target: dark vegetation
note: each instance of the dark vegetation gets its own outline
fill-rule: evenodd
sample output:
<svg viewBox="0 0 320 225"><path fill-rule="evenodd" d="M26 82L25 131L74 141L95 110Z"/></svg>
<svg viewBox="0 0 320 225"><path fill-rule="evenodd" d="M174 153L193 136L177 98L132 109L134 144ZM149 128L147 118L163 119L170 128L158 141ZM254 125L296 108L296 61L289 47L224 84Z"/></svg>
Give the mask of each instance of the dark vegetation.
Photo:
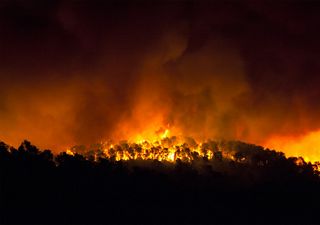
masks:
<svg viewBox="0 0 320 225"><path fill-rule="evenodd" d="M24 223L35 224L42 224L46 223L59 224L64 223L68 224L135 223L194 223L198 224L207 223L273 223L319 223L320 189L319 173L315 168L320 165L307 163L301 158L286 158L283 153L267 150L260 147L239 142L229 142L236 146L233 160L224 159L221 154L216 153L213 159L198 158L190 163L179 161L173 164L156 161L116 161L101 157L94 161L79 154L73 156L64 153L54 156L49 150L41 151L25 140L17 150L0 142L1 199L0 200L1 224L20 224Z"/></svg>

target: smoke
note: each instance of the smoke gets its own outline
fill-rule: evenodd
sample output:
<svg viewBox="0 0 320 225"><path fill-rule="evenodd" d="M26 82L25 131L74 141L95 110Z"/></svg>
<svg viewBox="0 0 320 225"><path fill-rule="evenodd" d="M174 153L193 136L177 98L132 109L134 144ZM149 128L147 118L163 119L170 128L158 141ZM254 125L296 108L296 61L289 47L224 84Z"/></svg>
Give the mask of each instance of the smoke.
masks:
<svg viewBox="0 0 320 225"><path fill-rule="evenodd" d="M274 136L285 135L302 135L320 128L318 99L320 95L318 86L319 56L319 4L315 2L283 1L279 3L247 1L238 2L228 1L215 2L201 1L164 1L154 2L140 1L134 2L120 1L78 1L74 2L64 1L2 1L0 5L0 94L0 138L17 146L23 139L28 139L43 148L52 148L57 151L70 145L95 143L109 139L129 139L138 134L142 136L168 127L173 135L191 136L200 140L210 138L238 139L259 144L265 143Z"/></svg>

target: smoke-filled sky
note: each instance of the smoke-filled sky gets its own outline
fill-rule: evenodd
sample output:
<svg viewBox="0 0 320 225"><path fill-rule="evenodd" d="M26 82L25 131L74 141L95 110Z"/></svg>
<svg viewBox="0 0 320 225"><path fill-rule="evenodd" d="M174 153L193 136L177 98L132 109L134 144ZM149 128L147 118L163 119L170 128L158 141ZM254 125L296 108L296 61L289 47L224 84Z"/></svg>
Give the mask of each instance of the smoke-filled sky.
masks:
<svg viewBox="0 0 320 225"><path fill-rule="evenodd" d="M173 135L191 136L197 139L214 138L235 139L282 148L288 154L301 155L311 158L320 157L320 150L300 147L290 151L288 144L300 141L320 130L320 60L320 1L191 1L67 1L1 0L0 8L0 139L12 145L17 145L24 139L28 139L43 148L51 148L57 151L67 146L95 143L110 139L118 140L128 139L132 136L169 128Z"/></svg>

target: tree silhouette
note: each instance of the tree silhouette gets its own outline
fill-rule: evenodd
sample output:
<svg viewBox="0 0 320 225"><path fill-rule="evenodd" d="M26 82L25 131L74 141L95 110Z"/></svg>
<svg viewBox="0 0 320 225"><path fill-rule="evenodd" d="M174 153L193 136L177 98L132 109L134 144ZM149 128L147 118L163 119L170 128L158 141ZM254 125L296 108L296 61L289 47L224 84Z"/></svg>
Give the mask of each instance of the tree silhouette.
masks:
<svg viewBox="0 0 320 225"><path fill-rule="evenodd" d="M193 159L191 162L177 159L175 163L162 162L155 160L140 160L118 161L104 157L101 152L95 158L91 157L94 152L70 155L64 152L54 155L48 150L41 151L28 141L24 141L17 150L0 141L1 206L1 223L21 224L50 223L139 223L147 222L158 223L279 223L319 223L318 204L320 197L319 163L311 164L298 157L285 158L284 154L241 142L207 143L203 145L214 152L214 157L210 160L206 157L202 158L197 154L192 155L187 145L178 149L182 153L190 153ZM123 145L118 149L113 149L114 153L135 147ZM224 158L222 154L233 154L235 160Z"/></svg>

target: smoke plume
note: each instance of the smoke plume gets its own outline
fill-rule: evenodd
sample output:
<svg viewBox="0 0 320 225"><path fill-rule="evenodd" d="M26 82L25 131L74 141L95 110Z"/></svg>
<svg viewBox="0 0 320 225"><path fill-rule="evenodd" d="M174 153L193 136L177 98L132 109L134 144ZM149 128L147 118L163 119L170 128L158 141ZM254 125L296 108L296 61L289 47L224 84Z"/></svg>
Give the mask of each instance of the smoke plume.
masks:
<svg viewBox="0 0 320 225"><path fill-rule="evenodd" d="M301 136L320 129L319 80L319 36L319 3L312 1L283 1L279 2L261 1L160 1L153 2L145 1L48 1L17 1L0 2L0 111L0 139L17 146L23 139L28 139L43 148L51 148L58 151L70 145L96 143L110 139L118 140L129 139L138 134L142 136L160 129L170 129L173 135L191 136L201 140L209 138L237 139L263 145L275 137L288 136L292 137ZM308 155L307 150L301 150L300 155Z"/></svg>

